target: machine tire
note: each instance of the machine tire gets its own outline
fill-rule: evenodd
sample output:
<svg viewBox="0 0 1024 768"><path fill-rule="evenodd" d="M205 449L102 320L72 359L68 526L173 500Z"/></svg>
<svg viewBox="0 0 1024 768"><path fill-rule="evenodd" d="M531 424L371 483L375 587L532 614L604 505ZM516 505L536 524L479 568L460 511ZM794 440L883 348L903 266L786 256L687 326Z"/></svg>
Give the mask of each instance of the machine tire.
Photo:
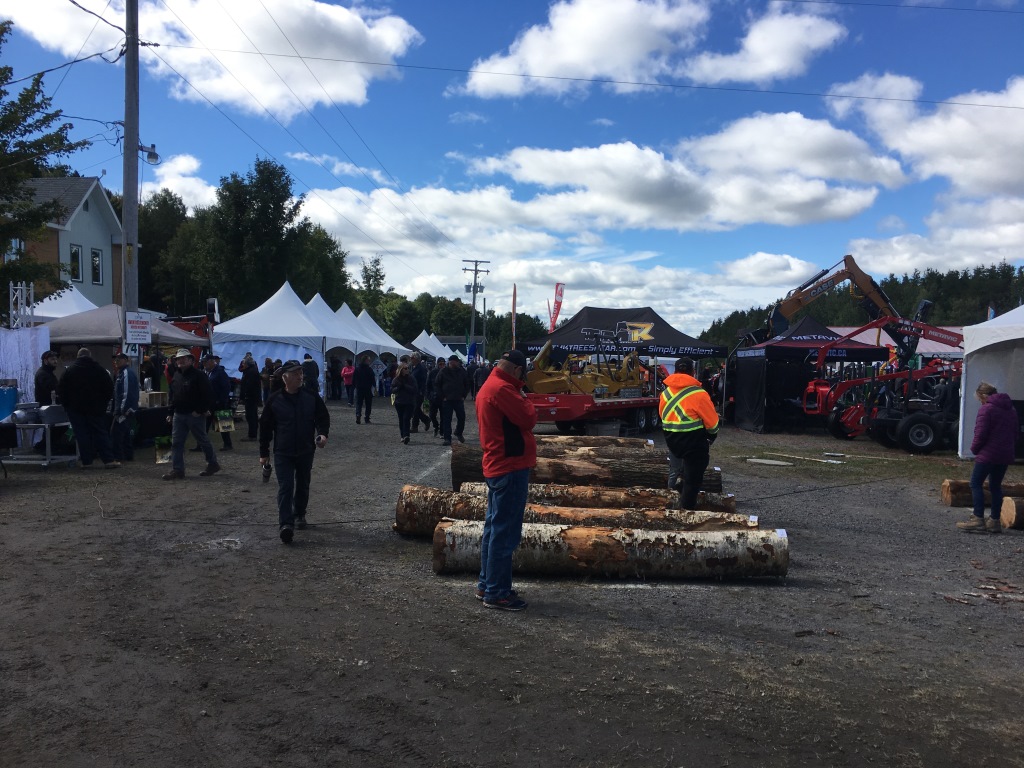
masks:
<svg viewBox="0 0 1024 768"><path fill-rule="evenodd" d="M560 435L567 435L571 433L573 426L573 422L569 421L555 421L555 426L557 430Z"/></svg>
<svg viewBox="0 0 1024 768"><path fill-rule="evenodd" d="M660 414L658 408L650 408L648 414L648 420L650 431L655 431L660 428Z"/></svg>
<svg viewBox="0 0 1024 768"><path fill-rule="evenodd" d="M830 435L838 439L853 440L853 436L841 422L842 411L834 410L826 417L826 428Z"/></svg>
<svg viewBox="0 0 1024 768"><path fill-rule="evenodd" d="M902 418L897 427L897 437L900 448L915 454L928 454L941 447L943 440L943 434L937 421L926 413L915 413Z"/></svg>
<svg viewBox="0 0 1024 768"><path fill-rule="evenodd" d="M638 432L642 434L647 432L649 429L648 414L646 408L637 408L634 412L634 424Z"/></svg>
<svg viewBox="0 0 1024 768"><path fill-rule="evenodd" d="M871 439L881 445L888 448L894 448L899 446L898 433L898 423L894 423L890 422L886 423L877 422L872 424L868 429L868 434ZM889 416L889 412L883 411L877 415L883 418Z"/></svg>

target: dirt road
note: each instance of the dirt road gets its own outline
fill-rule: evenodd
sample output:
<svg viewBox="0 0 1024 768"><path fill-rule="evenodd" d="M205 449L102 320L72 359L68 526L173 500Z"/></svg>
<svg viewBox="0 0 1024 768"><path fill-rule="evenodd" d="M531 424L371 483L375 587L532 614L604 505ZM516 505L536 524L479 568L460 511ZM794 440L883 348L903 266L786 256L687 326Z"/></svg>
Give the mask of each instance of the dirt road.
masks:
<svg viewBox="0 0 1024 768"><path fill-rule="evenodd" d="M971 467L947 453L919 459L862 441L841 444L823 434L764 437L726 428L712 451L741 510L790 533L792 562L788 579L759 582L660 582L519 579L516 586L531 603L522 615L487 611L473 597L473 578L434 576L428 543L400 538L390 531L398 489L407 481L449 487L448 452L422 432L401 446L393 410L378 407L372 425L356 426L350 409L332 405L332 440L315 465L309 528L287 547L276 538L275 483L261 484L253 442L222 455L223 473L199 479L200 462L188 453L188 480L171 485L144 454L120 471L14 468L0 484L0 765L7 766L551 766L1023 766L1024 538L1020 531L994 536L960 534L953 526L966 512L940 506L937 487L944 476L966 478ZM826 464L768 454L822 458L825 451L857 454ZM785 467L750 464L748 456L793 462ZM1024 482L1024 467L1016 466L1007 480Z"/></svg>

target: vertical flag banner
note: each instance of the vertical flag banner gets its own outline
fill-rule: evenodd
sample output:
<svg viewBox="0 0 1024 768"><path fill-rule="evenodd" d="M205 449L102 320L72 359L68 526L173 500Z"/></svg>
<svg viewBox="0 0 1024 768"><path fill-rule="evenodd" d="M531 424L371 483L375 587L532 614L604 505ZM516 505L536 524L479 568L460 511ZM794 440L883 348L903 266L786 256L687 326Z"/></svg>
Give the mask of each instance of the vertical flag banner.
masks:
<svg viewBox="0 0 1024 768"><path fill-rule="evenodd" d="M516 326L516 314L517 292L516 284L513 284L512 309L511 313L512 315L512 348L515 349L517 345Z"/></svg>
<svg viewBox="0 0 1024 768"><path fill-rule="evenodd" d="M990 303L988 307L987 318L989 320L996 318L996 310L994 304Z"/></svg>
<svg viewBox="0 0 1024 768"><path fill-rule="evenodd" d="M555 290L555 298L553 310L550 319L550 327L549 332L554 332L561 306L563 297L564 285L563 283L556 283Z"/></svg>

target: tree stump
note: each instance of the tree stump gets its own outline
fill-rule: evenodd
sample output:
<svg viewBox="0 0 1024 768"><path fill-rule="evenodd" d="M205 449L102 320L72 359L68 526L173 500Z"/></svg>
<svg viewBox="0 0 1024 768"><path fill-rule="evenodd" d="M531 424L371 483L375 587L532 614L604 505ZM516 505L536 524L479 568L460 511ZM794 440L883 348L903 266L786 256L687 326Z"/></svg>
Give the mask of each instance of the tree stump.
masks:
<svg viewBox="0 0 1024 768"><path fill-rule="evenodd" d="M548 449L560 453L560 458L543 457L539 448L537 463L530 475L530 482L535 484L554 483L568 483L576 485L595 485L615 487L663 487L667 485L668 473L667 456L659 451L641 451L612 447L576 448L568 456L564 450L549 445ZM479 446L457 443L452 445L451 466L453 490L459 490L463 482L483 482L482 450ZM721 471L717 466L705 472L702 489L713 493L722 493Z"/></svg>
<svg viewBox="0 0 1024 768"><path fill-rule="evenodd" d="M527 503L524 516L524 522L585 526L605 526L619 528L641 528L655 530L700 531L758 528L758 518L727 512L701 511L679 511L662 508L634 508L626 509L553 506ZM442 519L450 519L484 521L486 513L486 497L418 485L406 485L400 492L396 506L395 532L405 535L429 537Z"/></svg>
<svg viewBox="0 0 1024 768"><path fill-rule="evenodd" d="M576 486L559 484L529 485L528 501L532 503L571 507L608 508L624 509L661 507L679 508L679 493L668 489L648 488L614 488L598 486ZM736 499L734 494L720 494L700 491L695 510L730 512L736 512ZM465 482L459 490L463 493L487 496L487 483Z"/></svg>
<svg viewBox="0 0 1024 768"><path fill-rule="evenodd" d="M944 505L955 507L973 507L973 499L969 481L947 479L941 484L940 495ZM1002 483L1002 490L1005 497L1024 497L1024 483ZM986 506L992 504L987 480L983 486Z"/></svg>
<svg viewBox="0 0 1024 768"><path fill-rule="evenodd" d="M1002 505L1000 512L1000 518L1003 527L1014 529L1024 529L1024 498L1018 497L1005 496Z"/></svg>
<svg viewBox="0 0 1024 768"><path fill-rule="evenodd" d="M785 530L762 531L692 532L528 524L523 527L522 542L513 555L513 570L518 574L573 575L630 578L725 578L786 576L789 562L789 542ZM442 521L435 530L433 541L433 569L438 574L478 572L480 567L480 545L484 523L469 521Z"/></svg>

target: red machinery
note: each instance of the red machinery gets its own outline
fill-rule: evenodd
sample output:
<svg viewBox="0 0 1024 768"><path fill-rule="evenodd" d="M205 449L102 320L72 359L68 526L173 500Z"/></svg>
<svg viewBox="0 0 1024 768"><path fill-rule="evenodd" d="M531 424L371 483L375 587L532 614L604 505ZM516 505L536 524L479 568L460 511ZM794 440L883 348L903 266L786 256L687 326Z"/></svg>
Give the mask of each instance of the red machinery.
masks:
<svg viewBox="0 0 1024 768"><path fill-rule="evenodd" d="M890 447L897 445L913 453L929 453L939 447L956 426L959 409L952 407L961 374L961 362L933 359L919 369L911 369L903 365L897 370L873 376L836 381L818 378L809 382L804 392L803 407L805 414L825 416L827 429L836 437L851 439L866 433L878 442ZM819 373L823 369L828 352L835 346L867 330L884 328L895 339L903 339L905 349L916 349L916 340L923 338L944 343L950 346L963 346L963 335L917 321L894 317L881 317L851 333L830 342L819 348L814 364ZM899 360L905 363L905 355L901 354ZM944 381L943 390L936 384Z"/></svg>

